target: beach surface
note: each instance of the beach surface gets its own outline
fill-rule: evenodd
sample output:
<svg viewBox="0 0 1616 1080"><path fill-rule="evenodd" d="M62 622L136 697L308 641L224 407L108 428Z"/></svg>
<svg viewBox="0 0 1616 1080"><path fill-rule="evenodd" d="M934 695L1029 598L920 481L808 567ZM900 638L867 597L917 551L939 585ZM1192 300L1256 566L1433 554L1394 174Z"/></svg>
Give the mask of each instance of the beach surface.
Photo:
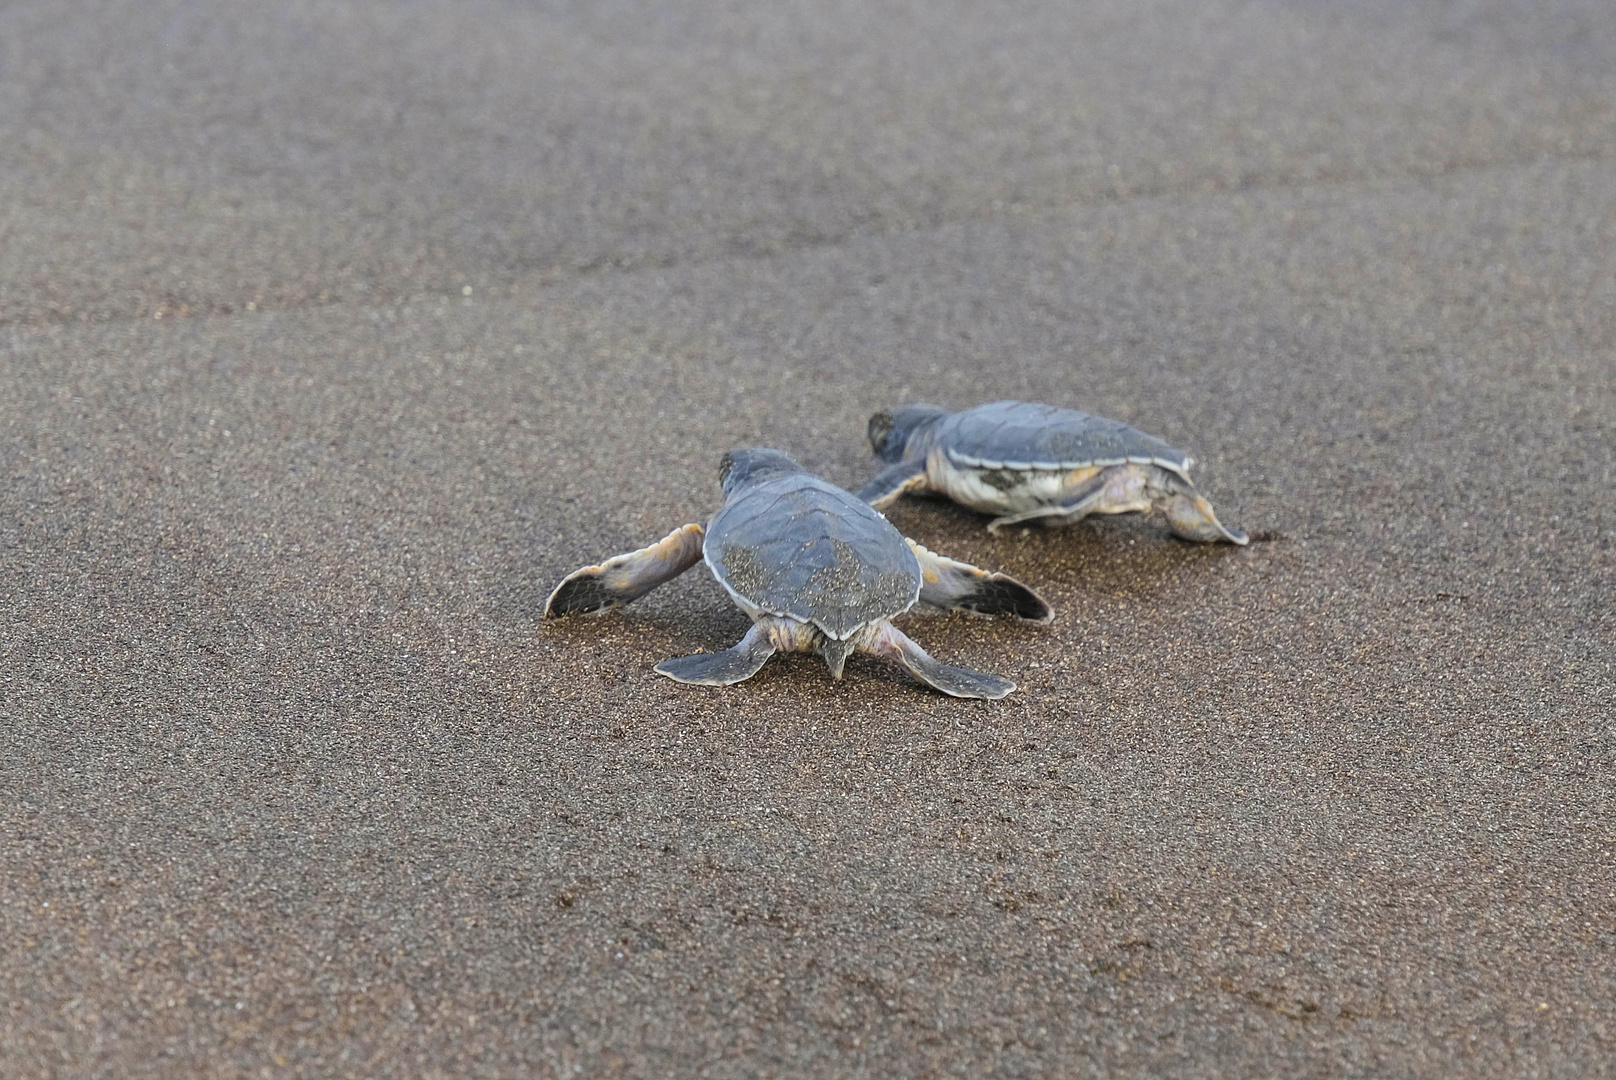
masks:
<svg viewBox="0 0 1616 1080"><path fill-rule="evenodd" d="M535 1077L1602 1076L1616 1051L1616 23L1605 3L1102 0L1096 3L229 3L17 0L0 8L0 1069L14 1077ZM998 704L951 700L864 656L837 683L813 656L780 657L735 688L684 687L651 671L662 658L729 647L748 622L701 568L607 617L540 621L546 594L564 574L711 514L724 449L769 444L855 489L876 469L863 434L871 411L917 399L956 407L1005 398L1055 402L1127 421L1195 455L1195 480L1250 547L1189 545L1141 514L991 536L966 508L910 498L888 517L926 547L1030 582L1057 608L1049 627L919 614L899 624L937 658L1007 675L1020 689Z"/></svg>

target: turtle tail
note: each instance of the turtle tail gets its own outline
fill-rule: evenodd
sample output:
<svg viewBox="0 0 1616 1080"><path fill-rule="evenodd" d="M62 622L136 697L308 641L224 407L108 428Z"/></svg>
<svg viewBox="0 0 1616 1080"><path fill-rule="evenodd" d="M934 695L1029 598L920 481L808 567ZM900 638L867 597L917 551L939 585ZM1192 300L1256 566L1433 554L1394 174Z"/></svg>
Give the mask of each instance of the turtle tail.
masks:
<svg viewBox="0 0 1616 1080"><path fill-rule="evenodd" d="M855 649L854 639L838 640L824 634L818 650L827 664L833 679L840 680L843 674L843 668L848 657Z"/></svg>

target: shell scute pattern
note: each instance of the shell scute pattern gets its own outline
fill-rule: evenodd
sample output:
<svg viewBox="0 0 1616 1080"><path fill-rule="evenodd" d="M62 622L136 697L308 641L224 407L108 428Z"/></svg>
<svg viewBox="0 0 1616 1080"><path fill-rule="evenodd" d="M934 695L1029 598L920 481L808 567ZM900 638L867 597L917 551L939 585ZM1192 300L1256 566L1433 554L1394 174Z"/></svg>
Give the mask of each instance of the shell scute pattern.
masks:
<svg viewBox="0 0 1616 1080"><path fill-rule="evenodd" d="M797 474L759 484L726 506L709 524L704 557L717 578L735 594L767 612L811 622L833 638L844 639L869 622L902 613L917 601L921 583L918 560L902 536L879 514L854 497L811 475Z"/></svg>
<svg viewBox="0 0 1616 1080"><path fill-rule="evenodd" d="M935 437L955 465L971 468L1023 470L1069 470L1087 466L1106 466L1128 463L1153 464L1184 476L1193 460L1185 453L1124 423L1065 408L1006 400L945 417Z"/></svg>

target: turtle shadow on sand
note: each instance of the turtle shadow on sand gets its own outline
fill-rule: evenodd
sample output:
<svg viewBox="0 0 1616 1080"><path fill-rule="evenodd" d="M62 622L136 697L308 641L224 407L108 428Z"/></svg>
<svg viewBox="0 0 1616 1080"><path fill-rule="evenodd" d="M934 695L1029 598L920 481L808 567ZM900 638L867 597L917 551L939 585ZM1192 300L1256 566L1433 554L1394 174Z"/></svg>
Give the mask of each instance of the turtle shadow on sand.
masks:
<svg viewBox="0 0 1616 1080"><path fill-rule="evenodd" d="M637 658L641 650L671 652L721 649L741 636L751 627L753 621L738 609L717 584L696 578L679 592L638 602L631 617L613 617L614 608L608 607L575 619L537 618L536 629L546 638L563 642L600 642L606 630ZM544 602L541 598L539 614L543 614Z"/></svg>

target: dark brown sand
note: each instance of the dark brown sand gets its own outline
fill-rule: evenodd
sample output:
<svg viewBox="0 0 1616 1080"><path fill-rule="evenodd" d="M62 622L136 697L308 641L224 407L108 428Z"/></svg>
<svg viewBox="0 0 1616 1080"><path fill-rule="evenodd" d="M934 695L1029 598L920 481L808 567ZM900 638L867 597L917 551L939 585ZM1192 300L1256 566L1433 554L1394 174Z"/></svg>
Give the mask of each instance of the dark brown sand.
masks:
<svg viewBox="0 0 1616 1080"><path fill-rule="evenodd" d="M0 1075L505 1077L1590 1076L1616 1067L1616 24L1606 3L1111 2L1066 4L252 4L16 1L0 9ZM1266 539L1245 549L1186 545L1138 516L990 538L969 511L911 500L890 516L925 545L1038 585L1059 609L1047 629L941 616L901 624L937 657L1010 675L1022 688L998 705L949 700L864 657L836 684L811 657L781 658L735 689L685 688L650 671L660 658L730 645L746 622L701 571L610 617L540 625L543 597L563 573L710 513L722 449L772 443L847 486L873 471L861 436L870 410L909 399L961 405L1004 397L1053 401L1128 420L1190 451L1222 519Z"/></svg>

